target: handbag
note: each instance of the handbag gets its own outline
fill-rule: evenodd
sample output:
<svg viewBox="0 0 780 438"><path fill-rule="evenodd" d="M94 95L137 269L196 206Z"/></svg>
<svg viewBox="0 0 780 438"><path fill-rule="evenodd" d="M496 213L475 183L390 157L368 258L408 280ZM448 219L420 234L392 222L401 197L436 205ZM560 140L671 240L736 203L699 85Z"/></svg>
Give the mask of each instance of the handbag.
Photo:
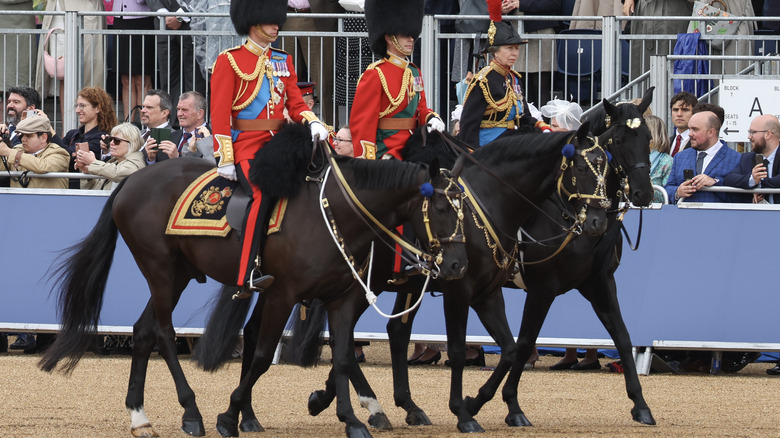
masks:
<svg viewBox="0 0 780 438"><path fill-rule="evenodd" d="M60 80L64 80L65 74L65 60L63 55L55 59L48 51L48 45L49 39L52 33L57 30L65 30L61 28L51 28L48 32L42 48L45 72L51 77Z"/></svg>
<svg viewBox="0 0 780 438"><path fill-rule="evenodd" d="M692 20L689 24L687 33L703 33L709 35L732 35L736 34L741 22L735 21L720 20L716 21L712 20L708 21L704 20ZM694 3L692 16L696 18L717 17L727 17L731 16L727 11L726 4L721 0L716 0L706 1L698 0ZM712 5L718 3L722 8Z"/></svg>
<svg viewBox="0 0 780 438"><path fill-rule="evenodd" d="M487 3L485 0L461 0L460 5L460 10L459 15L482 15L486 16L486 19L459 19L455 20L455 27L458 33L486 33L490 24Z"/></svg>
<svg viewBox="0 0 780 438"><path fill-rule="evenodd" d="M365 0L339 0L339 4L347 11L360 12L364 12Z"/></svg>

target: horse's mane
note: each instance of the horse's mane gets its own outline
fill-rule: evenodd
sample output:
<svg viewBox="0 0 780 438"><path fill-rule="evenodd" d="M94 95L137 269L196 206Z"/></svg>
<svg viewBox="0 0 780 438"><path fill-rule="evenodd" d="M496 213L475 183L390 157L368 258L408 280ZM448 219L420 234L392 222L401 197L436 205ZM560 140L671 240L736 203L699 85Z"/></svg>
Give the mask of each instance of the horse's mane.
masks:
<svg viewBox="0 0 780 438"><path fill-rule="evenodd" d="M603 104L594 109L581 119L582 123L589 122L590 124L590 130L594 136L598 136L607 131L606 121L607 113ZM622 121L635 118L643 118L643 114L639 110L638 106L630 102L619 102L615 104L618 114L617 119Z"/></svg>
<svg viewBox="0 0 780 438"><path fill-rule="evenodd" d="M264 195L268 195L274 198L294 198L300 191L303 186L308 170L308 166L312 158L312 149L313 145L309 128L304 125L295 123L284 125L278 133L272 137L270 141L258 151L254 159L250 160L250 170L249 179L260 188ZM323 161L320 153L315 158L316 166Z"/></svg>
<svg viewBox="0 0 780 438"><path fill-rule="evenodd" d="M512 133L503 136L483 147L475 149L472 156L485 164L494 164L504 161L526 159L549 154L553 152L560 153L565 140L572 136L575 132L536 133ZM418 130L409 140L402 151L402 156L408 161L431 163L436 157L443 168L452 168L457 156L445 142L445 138L456 143L465 149L467 145L449 134L432 132L428 133L423 146L423 135Z"/></svg>
<svg viewBox="0 0 780 438"><path fill-rule="evenodd" d="M424 164L404 162L397 160L375 160L357 159L345 157L336 157L337 163L345 170L350 169L354 177L350 181L350 185L354 188L368 190L389 190L393 189L406 188L417 184L417 180L419 171L424 168Z"/></svg>

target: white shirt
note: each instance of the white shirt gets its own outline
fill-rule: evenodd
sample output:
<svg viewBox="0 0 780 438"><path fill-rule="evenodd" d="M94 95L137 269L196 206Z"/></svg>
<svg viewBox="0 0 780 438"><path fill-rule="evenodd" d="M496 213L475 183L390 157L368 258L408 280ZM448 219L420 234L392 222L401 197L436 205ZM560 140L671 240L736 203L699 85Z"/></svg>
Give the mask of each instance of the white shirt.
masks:
<svg viewBox="0 0 780 438"><path fill-rule="evenodd" d="M702 169L702 174L707 174L706 170L709 164L715 156L724 145L722 141L718 140L715 145L711 146L710 148L705 151L706 155L703 162ZM697 159L698 157L698 153L703 151L697 151Z"/></svg>

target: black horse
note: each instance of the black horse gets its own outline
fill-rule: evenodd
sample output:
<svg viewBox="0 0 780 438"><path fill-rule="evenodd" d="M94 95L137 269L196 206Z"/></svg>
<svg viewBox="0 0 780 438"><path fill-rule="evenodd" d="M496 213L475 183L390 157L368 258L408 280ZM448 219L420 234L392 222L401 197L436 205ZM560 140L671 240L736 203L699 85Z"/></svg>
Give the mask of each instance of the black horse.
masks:
<svg viewBox="0 0 780 438"><path fill-rule="evenodd" d="M179 159L156 164L130 176L111 194L92 232L82 241L65 252L67 256L54 273L61 312L61 332L41 360L40 367L49 372L64 358L64 371L72 371L89 346L97 328L104 291L119 231L148 282L152 297L133 328L134 346L126 403L134 436L156 436L143 408L144 386L148 360L155 344L167 364L176 385L179 400L184 410L181 429L192 436L205 435L201 414L177 358L171 314L189 280L205 281L206 275L228 286L236 279L241 241L234 231L225 238L165 235L169 215L180 194L199 176L213 168L204 160ZM259 295L252 320L258 323L246 338L248 343L256 342L254 355L245 356L241 383L232 395L229 410L219 416L217 427L222 435L238 436L238 413L242 414L241 430L262 431L251 405L251 386L270 365L274 350L294 303L318 297L328 303L334 340L334 370L345 377L353 360L350 350L354 323L367 304L353 297L355 290L352 274L332 239L329 231L338 231L341 242L359 262L365 259L375 231L358 220L334 178L322 180L329 171L324 153L314 155L306 127L294 127L278 133L257 155L274 160L276 188L270 187L265 195L289 198L282 230L269 236L263 252L264 270L277 277L272 287ZM450 180L424 165L394 161L340 160L336 165L360 202L384 227L393 227L410 220L417 235L427 242L429 234L448 235L460 226L459 212L448 208L460 194ZM463 244L442 244L444 259L437 262L443 278L461 277L466 267ZM369 433L351 410L346 376L339 388L338 417L357 437ZM225 316L234 327L233 342L246 317L251 300L231 300L234 287L224 286L219 299L230 302L233 313ZM320 206L329 203L332 219L323 221ZM423 206L432 204L427 213L430 234L422 223ZM229 354L229 348L204 354L225 359ZM285 184L278 184L278 178L287 178ZM325 201L319 193L323 185Z"/></svg>
<svg viewBox="0 0 780 438"><path fill-rule="evenodd" d="M466 324L469 306L474 307L488 331L502 348L502 353L512 356L514 341L506 319L500 286L506 282L514 267L516 255L512 249L516 243L517 230L542 202L558 187L558 196L568 191L578 206L576 222L562 223L557 213L549 219L560 228L599 234L606 228L606 212L594 193L605 188L600 187L607 168L607 156L587 135L587 124L573 138L571 133L531 134L505 137L474 152L474 162L466 161L461 179L468 189L465 203L470 208L464 226L469 267L465 277L458 281L441 281L433 288L443 291L448 347L452 368L450 408L458 417L459 429L466 431L477 431L481 429L464 407L462 394L462 375L465 358ZM388 331L393 362L395 404L407 411L406 423L413 425L431 424L428 416L413 402L409 388L406 355L412 326L399 318L388 321ZM408 307L409 297L414 301L419 297L421 287L413 278L406 285L387 288L398 292L394 312L399 312ZM314 392L309 399L309 412L315 415L327 407L335 395L332 376L323 390ZM446 155L446 146L440 142L427 142L431 144L405 155L409 159L423 159ZM362 400L376 399L362 375L352 376L352 382ZM558 151L567 141L576 144L577 148L572 165L564 167ZM388 273L376 271L373 283L388 279ZM380 408L377 403L366 403L374 418ZM568 185L575 180L578 187L561 188L558 183ZM580 209L588 204L595 208Z"/></svg>

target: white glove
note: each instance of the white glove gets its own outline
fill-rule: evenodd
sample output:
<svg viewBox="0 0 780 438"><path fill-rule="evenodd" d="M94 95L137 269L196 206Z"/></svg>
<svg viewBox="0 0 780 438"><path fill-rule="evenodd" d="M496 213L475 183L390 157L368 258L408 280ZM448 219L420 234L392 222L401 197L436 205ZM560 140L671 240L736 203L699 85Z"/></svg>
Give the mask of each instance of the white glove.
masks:
<svg viewBox="0 0 780 438"><path fill-rule="evenodd" d="M310 122L310 128L313 142L324 141L328 139L329 133L322 123L318 122Z"/></svg>
<svg viewBox="0 0 780 438"><path fill-rule="evenodd" d="M445 126L444 122L440 119L436 117L434 117L429 120L427 130L428 128L428 133L432 132L433 131L444 132L446 127Z"/></svg>
<svg viewBox="0 0 780 438"><path fill-rule="evenodd" d="M219 166L217 169L218 174L224 178L232 181L236 181L237 177L236 170L234 164L228 164L223 166Z"/></svg>

